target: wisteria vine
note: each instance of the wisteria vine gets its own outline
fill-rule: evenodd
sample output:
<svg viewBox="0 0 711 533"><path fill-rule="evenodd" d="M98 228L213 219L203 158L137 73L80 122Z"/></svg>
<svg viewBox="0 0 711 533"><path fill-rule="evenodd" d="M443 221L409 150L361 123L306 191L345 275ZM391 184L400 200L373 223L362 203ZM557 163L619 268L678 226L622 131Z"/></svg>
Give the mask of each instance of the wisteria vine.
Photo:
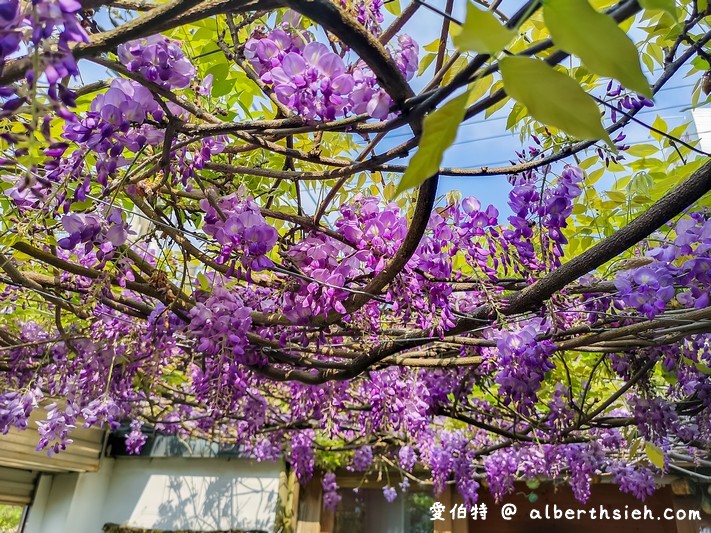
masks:
<svg viewBox="0 0 711 533"><path fill-rule="evenodd" d="M409 124L417 137L422 114L404 87L429 67L421 62L421 45L405 33L387 28L381 0L340 1L330 5L350 26L323 27L296 12L292 1L267 14L219 13L218 53L231 62L222 75L238 74L262 92L238 104L216 88L224 81L161 19L149 30L133 20L126 25L140 29L89 57L121 74L89 91L69 84L81 72L76 60L88 47L101 45L100 17L77 0L8 1L0 3L0 73L5 77L24 65L19 76L2 86L2 210L5 222L0 242L3 323L0 329L0 434L27 429L38 412L38 448L58 454L72 445L72 430L82 425L125 432L128 452L139 453L147 440L146 429L184 436L218 437L262 461L285 457L302 484L321 474L324 507L335 510L342 494L333 465L364 476L389 473L383 496L392 503L418 479L439 494L452 484L468 506L476 503L485 485L498 501L514 491L518 481L567 483L580 503L589 500L593 478L606 475L625 492L643 500L655 491L655 477L668 472L675 453L700 460L711 442L711 313L711 215L697 195L615 255L631 249L622 265L594 259L552 293L517 309L517 302L580 259L567 253L591 187L583 163L548 155L587 149L606 166L622 163L630 147L618 133L614 148L592 144L575 149L566 137L540 126L509 172L507 210L451 193L425 213L403 198L385 200L377 186L390 161L417 143L376 155L374 135ZM610 106L609 130L653 102L610 83L600 96ZM372 58L338 36L354 29L368 33ZM302 201L310 181L325 183L311 216ZM459 89L443 75L424 92L429 99ZM650 461L641 443L660 451L666 463ZM369 143L361 156L348 159L360 146L354 137ZM493 73L474 70L464 84ZM707 180L710 170L699 163L695 175ZM275 112L269 119L257 115L272 104ZM387 68L397 79L382 79Z"/></svg>

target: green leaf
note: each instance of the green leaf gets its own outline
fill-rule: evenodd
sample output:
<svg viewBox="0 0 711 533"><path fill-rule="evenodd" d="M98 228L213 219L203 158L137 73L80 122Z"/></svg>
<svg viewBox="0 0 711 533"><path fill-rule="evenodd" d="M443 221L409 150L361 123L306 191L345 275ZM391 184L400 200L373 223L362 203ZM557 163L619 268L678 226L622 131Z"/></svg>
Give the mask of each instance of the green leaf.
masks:
<svg viewBox="0 0 711 533"><path fill-rule="evenodd" d="M632 156L639 157L645 157L659 153L659 149L657 146L650 144L641 144L639 145L634 145L629 148L626 153Z"/></svg>
<svg viewBox="0 0 711 533"><path fill-rule="evenodd" d="M639 0L640 6L647 10L660 10L664 11L670 15L676 22L678 19L678 15L675 0Z"/></svg>
<svg viewBox="0 0 711 533"><path fill-rule="evenodd" d="M507 94L506 98L501 99L496 103L490 106L488 106L485 112L485 118L488 118L499 110L505 107L509 101L509 97ZM489 92L489 97L495 94L501 89L503 89L503 80L497 80L492 85Z"/></svg>
<svg viewBox="0 0 711 533"><path fill-rule="evenodd" d="M572 212L574 215L578 215L586 213L588 211L588 207L585 204L577 203L573 205Z"/></svg>
<svg viewBox="0 0 711 533"><path fill-rule="evenodd" d="M384 4L387 11L391 13L391 14L395 16L399 16L401 13L401 8L399 0L390 0Z"/></svg>
<svg viewBox="0 0 711 533"><path fill-rule="evenodd" d="M465 115L468 93L464 93L448 102L443 106L430 114L424 119L422 137L417 151L411 160L395 191L395 196L399 195L404 191L417 186L437 173L445 151L454 141L459 126Z"/></svg>
<svg viewBox="0 0 711 533"><path fill-rule="evenodd" d="M422 75L433 62L437 55L437 54L432 53L430 54L426 54L420 62L418 70L418 76Z"/></svg>
<svg viewBox="0 0 711 533"><path fill-rule="evenodd" d="M437 53L439 49L439 45L440 39L435 39L435 40L428 44L423 47L426 51L433 53Z"/></svg>
<svg viewBox="0 0 711 533"><path fill-rule="evenodd" d="M168 385L175 387L182 385L188 381L187 377L181 372L176 370L172 370L163 374L163 376Z"/></svg>
<svg viewBox="0 0 711 533"><path fill-rule="evenodd" d="M651 55L647 53L642 53L641 57L642 61L650 72L652 72L655 70L654 61Z"/></svg>
<svg viewBox="0 0 711 533"><path fill-rule="evenodd" d="M526 482L526 486L531 489L533 490L537 489L540 485L540 481L535 478L531 478L533 479L528 479Z"/></svg>
<svg viewBox="0 0 711 533"><path fill-rule="evenodd" d="M201 290L204 292L211 292L211 285L208 279L204 273L200 271L197 275L197 279Z"/></svg>
<svg viewBox="0 0 711 533"><path fill-rule="evenodd" d="M628 458L631 460L635 459L638 450L641 442L641 439L635 439L632 444L632 446L629 451Z"/></svg>
<svg viewBox="0 0 711 533"><path fill-rule="evenodd" d="M667 134L669 128L666 122L661 116L657 116L652 124L652 127ZM652 137L659 141L660 141L665 137L659 133L655 131L650 131Z"/></svg>
<svg viewBox="0 0 711 533"><path fill-rule="evenodd" d="M453 36L453 44L461 51L473 51L484 54L494 55L501 51L515 36L515 32L506 28L499 21L490 11L485 11L475 7L472 3L468 3L466 18L464 23Z"/></svg>
<svg viewBox="0 0 711 533"><path fill-rule="evenodd" d="M711 68L711 64L705 59L700 56L696 56L691 62L691 63L696 69L701 71L705 71Z"/></svg>
<svg viewBox="0 0 711 533"><path fill-rule="evenodd" d="M626 202L626 196L624 193L617 191L607 191L606 194L612 201L618 204L621 204Z"/></svg>
<svg viewBox="0 0 711 533"><path fill-rule="evenodd" d="M445 85L449 84L454 77L468 64L467 58L463 55L456 59L450 68L446 72L443 77L442 84Z"/></svg>
<svg viewBox="0 0 711 533"><path fill-rule="evenodd" d="M469 86L469 95L467 103L467 106L471 105L483 97L490 88L494 80L492 76L487 76L487 77L478 79Z"/></svg>
<svg viewBox="0 0 711 533"><path fill-rule="evenodd" d="M586 183L590 185L592 185L596 183L603 176L605 172L605 168L599 168L589 173L587 177Z"/></svg>
<svg viewBox="0 0 711 533"><path fill-rule="evenodd" d="M575 81L565 74L556 71L543 61L519 56L506 56L500 62L500 69L507 94L527 107L529 114L542 123L556 127L576 138L587 140L604 139L612 148L614 145L602 125L600 111L595 102Z"/></svg>
<svg viewBox="0 0 711 533"><path fill-rule="evenodd" d="M663 469L665 463L663 450L659 447L652 443L646 441L645 447L645 451L648 458L652 464L660 469Z"/></svg>
<svg viewBox="0 0 711 533"><path fill-rule="evenodd" d="M684 362L691 366L693 366L700 372L707 375L711 375L711 367L709 367L700 362L696 362L689 358L682 355Z"/></svg>
<svg viewBox="0 0 711 533"><path fill-rule="evenodd" d="M507 119L506 130L512 129L517 123L525 118L527 114L525 107L517 102L513 107Z"/></svg>
<svg viewBox="0 0 711 533"><path fill-rule="evenodd" d="M653 97L650 85L642 72L638 50L634 44L612 18L594 10L587 0L544 0L543 16L554 43L562 49L579 57L587 69L596 74L617 79L626 87L649 98Z"/></svg>

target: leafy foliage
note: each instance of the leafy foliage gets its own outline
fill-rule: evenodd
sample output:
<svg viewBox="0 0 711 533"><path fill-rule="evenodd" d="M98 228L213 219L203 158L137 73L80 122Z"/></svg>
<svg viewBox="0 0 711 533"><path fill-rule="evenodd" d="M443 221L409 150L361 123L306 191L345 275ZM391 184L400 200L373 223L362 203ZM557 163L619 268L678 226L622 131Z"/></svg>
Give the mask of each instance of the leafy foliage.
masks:
<svg viewBox="0 0 711 533"><path fill-rule="evenodd" d="M562 49L579 57L585 67L595 74L615 78L628 88L642 94L648 98L652 97L651 89L642 72L638 53L636 48L632 42L609 16L596 12L586 0L545 0L543 11L545 22L550 31L553 41ZM584 27L586 31L581 31L572 21Z"/></svg>
<svg viewBox="0 0 711 533"><path fill-rule="evenodd" d="M11 505L4 505L0 504L0 532L5 533L15 533L18 529L20 525L23 510L21 506Z"/></svg>
<svg viewBox="0 0 711 533"><path fill-rule="evenodd" d="M454 142L459 125L464 117L468 95L463 93L426 117L424 121L422 139L419 150L409 163L408 167L398 185L396 194L420 185L424 180L437 174L445 151Z"/></svg>
<svg viewBox="0 0 711 533"><path fill-rule="evenodd" d="M576 138L594 140L603 139L612 145L612 141L602 126L598 107L589 95L583 91L577 83L564 74L556 71L542 61L528 57L504 57L499 63L505 88L509 95L524 105L531 116L540 121L560 129Z"/></svg>
<svg viewBox="0 0 711 533"><path fill-rule="evenodd" d="M453 43L460 51L471 51L493 55L501 51L514 37L515 33L504 27L491 12L482 10L476 7L471 3L467 3L467 10L466 19L463 25L453 36Z"/></svg>

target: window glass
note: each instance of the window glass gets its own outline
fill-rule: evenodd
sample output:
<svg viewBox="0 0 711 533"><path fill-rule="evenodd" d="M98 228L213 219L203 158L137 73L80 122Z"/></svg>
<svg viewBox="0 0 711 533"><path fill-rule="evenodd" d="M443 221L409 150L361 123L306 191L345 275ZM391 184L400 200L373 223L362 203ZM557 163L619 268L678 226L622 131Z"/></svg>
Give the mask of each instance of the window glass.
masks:
<svg viewBox="0 0 711 533"><path fill-rule="evenodd" d="M0 533L15 533L19 531L22 520L24 508L23 506L15 505L10 505L0 504Z"/></svg>
<svg viewBox="0 0 711 533"><path fill-rule="evenodd" d="M376 531L380 533L432 533L434 528L429 510L435 499L427 492L411 491L407 493L400 493L394 502L388 503L384 498L381 489L359 489L358 492L344 488L341 492L342 498L335 514L334 533L371 533Z"/></svg>

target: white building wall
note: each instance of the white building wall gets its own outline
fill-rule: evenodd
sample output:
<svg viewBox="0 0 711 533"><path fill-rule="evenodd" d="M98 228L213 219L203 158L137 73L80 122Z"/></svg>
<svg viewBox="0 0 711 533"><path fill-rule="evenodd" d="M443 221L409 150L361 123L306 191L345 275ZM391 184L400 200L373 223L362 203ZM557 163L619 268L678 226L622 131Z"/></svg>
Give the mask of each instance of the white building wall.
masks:
<svg viewBox="0 0 711 533"><path fill-rule="evenodd" d="M205 531L234 528L273 531L279 486L279 474L283 467L282 463L261 463L239 459L217 458L150 458L129 457L103 460L98 473L65 474L42 477L34 503L30 509L24 533L100 533L104 524L111 522L139 527L169 530L182 529Z"/></svg>
<svg viewBox="0 0 711 533"><path fill-rule="evenodd" d="M695 139L698 138L700 142L699 148L705 152L711 152L711 108L705 107L692 110L691 113L693 120Z"/></svg>
<svg viewBox="0 0 711 533"><path fill-rule="evenodd" d="M73 499L76 493L76 484L80 474L74 473L67 474L51 474L41 475L38 490L42 497L35 499L28 512L27 521L24 531L28 533L63 533L68 530L65 526L71 522L70 510Z"/></svg>

